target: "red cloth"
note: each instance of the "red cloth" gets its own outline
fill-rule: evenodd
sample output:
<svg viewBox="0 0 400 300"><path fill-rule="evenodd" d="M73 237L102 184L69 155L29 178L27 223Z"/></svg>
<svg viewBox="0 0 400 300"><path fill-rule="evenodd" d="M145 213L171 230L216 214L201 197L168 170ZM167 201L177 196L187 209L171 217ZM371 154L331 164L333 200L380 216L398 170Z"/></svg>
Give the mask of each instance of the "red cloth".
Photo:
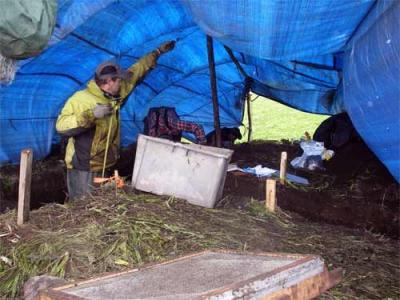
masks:
<svg viewBox="0 0 400 300"><path fill-rule="evenodd" d="M160 109L157 121L157 114L152 114L149 123L149 135L154 137L171 136L180 136L182 131L192 133L195 135L196 139L199 144L206 144L206 139L203 127L197 124L180 120L176 114L173 110L165 109ZM167 123L166 125L165 118L165 110L167 115ZM156 125L158 121L158 127Z"/></svg>

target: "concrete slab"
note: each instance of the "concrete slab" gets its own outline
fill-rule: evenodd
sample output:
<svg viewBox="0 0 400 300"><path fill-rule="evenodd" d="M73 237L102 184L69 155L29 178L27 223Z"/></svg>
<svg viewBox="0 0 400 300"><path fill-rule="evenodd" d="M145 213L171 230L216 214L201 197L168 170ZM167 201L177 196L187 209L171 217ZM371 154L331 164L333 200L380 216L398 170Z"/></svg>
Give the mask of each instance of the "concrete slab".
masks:
<svg viewBox="0 0 400 300"><path fill-rule="evenodd" d="M202 253L185 257L145 268L81 283L75 286L65 287L57 290L63 294L71 296L62 299L144 299L148 300L219 299L260 299L307 280L324 272L324 262L318 256L309 256L278 254L247 254L228 252L202 252Z"/></svg>

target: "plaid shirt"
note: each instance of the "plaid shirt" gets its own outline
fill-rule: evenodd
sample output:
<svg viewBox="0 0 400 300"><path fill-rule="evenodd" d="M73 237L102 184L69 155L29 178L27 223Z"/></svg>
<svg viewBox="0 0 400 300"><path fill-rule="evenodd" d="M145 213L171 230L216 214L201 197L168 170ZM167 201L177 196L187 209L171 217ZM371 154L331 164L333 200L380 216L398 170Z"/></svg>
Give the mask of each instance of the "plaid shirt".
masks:
<svg viewBox="0 0 400 300"><path fill-rule="evenodd" d="M158 126L156 126L157 120L157 115L155 114L151 115L149 130L149 135L155 137L160 137L164 135L171 136L180 136L182 131L192 133L195 135L196 139L199 144L206 144L206 139L203 127L200 125L193 123L180 120L176 114L173 110L167 110L167 123L166 125L165 118L161 116L164 115L164 111L161 109L160 115L158 118Z"/></svg>

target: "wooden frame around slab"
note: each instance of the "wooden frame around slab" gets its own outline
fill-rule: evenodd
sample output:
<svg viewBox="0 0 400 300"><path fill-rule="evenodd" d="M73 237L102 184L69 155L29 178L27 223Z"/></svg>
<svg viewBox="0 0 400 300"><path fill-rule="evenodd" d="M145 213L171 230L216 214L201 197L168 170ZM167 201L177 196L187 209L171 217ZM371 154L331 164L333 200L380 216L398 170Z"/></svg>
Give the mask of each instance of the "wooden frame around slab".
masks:
<svg viewBox="0 0 400 300"><path fill-rule="evenodd" d="M241 255L274 256L279 257L297 259L294 262L265 273L260 274L249 279L233 284L222 287L197 297L196 300L204 300L211 296L220 294L225 291L237 289L255 280L274 275L287 269L292 268L312 260L319 258L319 256L313 255L290 254L284 253L250 252L243 252L224 250L206 250L174 259L161 262L148 264L144 267L106 275L87 280L51 288L39 292L37 300L86 300L88 299L66 293L62 290L106 279L112 278L137 272L146 269L150 269L162 265L171 264L183 260L209 253L219 253ZM337 284L342 280L342 269L339 268L329 272L325 267L323 272L311 277L296 284L276 292L263 298L263 300L299 300L312 299L316 297Z"/></svg>

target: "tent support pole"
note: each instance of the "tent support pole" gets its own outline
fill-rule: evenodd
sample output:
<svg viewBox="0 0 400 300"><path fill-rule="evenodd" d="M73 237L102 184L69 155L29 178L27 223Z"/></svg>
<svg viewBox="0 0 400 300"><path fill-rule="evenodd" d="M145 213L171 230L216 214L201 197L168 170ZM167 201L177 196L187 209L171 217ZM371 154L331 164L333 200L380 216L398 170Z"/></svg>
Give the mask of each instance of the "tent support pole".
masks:
<svg viewBox="0 0 400 300"><path fill-rule="evenodd" d="M247 115L249 124L248 138L248 142L250 142L252 138L252 129L251 108L251 104L250 87L252 82L252 78L248 76L243 68L240 64L236 57L234 55L232 51L228 46L224 45L225 49L232 61L238 69L241 74L245 77L245 85L247 110Z"/></svg>
<svg viewBox="0 0 400 300"><path fill-rule="evenodd" d="M251 109L251 96L250 91L248 91L246 97L247 108L248 126L249 126L248 131L248 141L249 143L252 139L252 126Z"/></svg>
<svg viewBox="0 0 400 300"><path fill-rule="evenodd" d="M214 127L216 135L216 145L217 147L221 147L221 133L220 126L219 111L219 107L217 93L216 75L215 66L214 53L213 44L213 40L211 36L207 35L207 45L208 57L210 76L210 80L212 96L213 105L214 121Z"/></svg>

